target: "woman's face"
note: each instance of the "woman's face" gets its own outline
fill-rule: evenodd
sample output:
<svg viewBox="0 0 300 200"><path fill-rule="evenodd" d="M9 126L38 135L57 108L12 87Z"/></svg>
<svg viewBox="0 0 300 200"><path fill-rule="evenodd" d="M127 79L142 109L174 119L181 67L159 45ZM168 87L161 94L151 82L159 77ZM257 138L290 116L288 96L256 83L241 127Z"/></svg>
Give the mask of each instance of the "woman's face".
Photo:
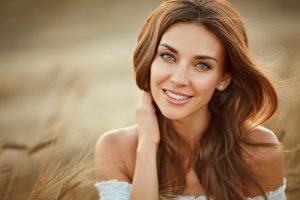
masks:
<svg viewBox="0 0 300 200"><path fill-rule="evenodd" d="M154 59L151 66L151 77L150 82L151 92L154 100L164 116L169 119L176 120L190 119L197 116L202 112L208 112L208 104L215 90L224 90L230 81L230 74L223 74L224 64L224 49L220 40L211 32L203 26L195 23L182 23L174 23L164 34L157 49L157 54Z"/></svg>

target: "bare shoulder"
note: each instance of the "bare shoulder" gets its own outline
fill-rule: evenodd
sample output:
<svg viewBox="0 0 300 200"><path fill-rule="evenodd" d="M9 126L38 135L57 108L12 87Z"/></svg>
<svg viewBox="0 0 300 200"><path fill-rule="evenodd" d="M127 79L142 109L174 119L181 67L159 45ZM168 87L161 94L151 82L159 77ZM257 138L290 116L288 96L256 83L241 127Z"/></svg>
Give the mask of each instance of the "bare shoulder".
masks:
<svg viewBox="0 0 300 200"><path fill-rule="evenodd" d="M261 143L279 143L279 142L275 134L270 130L262 126L255 126L257 127L253 128L249 134L250 139L254 141L254 142Z"/></svg>
<svg viewBox="0 0 300 200"><path fill-rule="evenodd" d="M96 169L96 179L99 181L103 180L116 179L125 181L130 182L131 178L130 177L130 170L128 164L132 158L136 148L137 141L137 137L136 126L127 127L113 130L112 130L105 133L101 135L101 136L97 142L95 148L94 160Z"/></svg>
<svg viewBox="0 0 300 200"><path fill-rule="evenodd" d="M136 140L137 138L136 126L134 125L132 126L126 127L118 129L111 130L102 134L96 144L96 151L99 147L101 149L102 147L111 148L111 150L120 150L120 148L124 148L130 146L130 144Z"/></svg>
<svg viewBox="0 0 300 200"><path fill-rule="evenodd" d="M275 134L270 130L266 128L261 126L257 126L250 132L248 136L251 141L255 143L270 143L274 146L267 146L247 147L246 149L250 156L245 159L248 164L250 169L254 174L261 185L265 191L273 191L279 188L283 183L284 172L283 171L283 159L281 147L280 143L277 138ZM255 194L254 189L251 193Z"/></svg>

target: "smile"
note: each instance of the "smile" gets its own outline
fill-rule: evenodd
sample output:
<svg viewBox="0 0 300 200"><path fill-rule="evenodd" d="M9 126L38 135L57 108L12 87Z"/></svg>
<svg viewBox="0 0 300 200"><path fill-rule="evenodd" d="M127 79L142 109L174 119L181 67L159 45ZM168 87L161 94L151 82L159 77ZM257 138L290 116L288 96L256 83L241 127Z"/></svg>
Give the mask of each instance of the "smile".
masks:
<svg viewBox="0 0 300 200"><path fill-rule="evenodd" d="M166 95L168 98L168 99L171 103L180 104L188 102L191 97L192 99L192 96L185 95L181 94L178 94L168 90L164 89L163 90L163 91Z"/></svg>

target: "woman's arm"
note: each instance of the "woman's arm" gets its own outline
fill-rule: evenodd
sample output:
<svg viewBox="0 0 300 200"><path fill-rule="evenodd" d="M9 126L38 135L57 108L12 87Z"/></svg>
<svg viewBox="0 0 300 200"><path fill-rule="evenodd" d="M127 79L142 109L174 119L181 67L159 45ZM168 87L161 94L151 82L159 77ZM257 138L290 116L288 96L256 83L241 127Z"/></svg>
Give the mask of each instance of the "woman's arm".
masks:
<svg viewBox="0 0 300 200"><path fill-rule="evenodd" d="M135 169L132 185L132 189L131 193L130 200L141 200L139 199L148 200L158 200L159 198L158 182L157 171L156 159L157 147L155 146L140 145L140 146L137 150L136 164Z"/></svg>
<svg viewBox="0 0 300 200"><path fill-rule="evenodd" d="M157 150L160 140L160 136L158 124L157 119L155 114L155 110L152 104L152 98L150 94L143 92L142 99L137 107L136 111L136 115L138 128L138 145L137 149L135 170L132 185L132 190L130 198L132 200L159 200L159 189L157 171L157 162L156 160Z"/></svg>

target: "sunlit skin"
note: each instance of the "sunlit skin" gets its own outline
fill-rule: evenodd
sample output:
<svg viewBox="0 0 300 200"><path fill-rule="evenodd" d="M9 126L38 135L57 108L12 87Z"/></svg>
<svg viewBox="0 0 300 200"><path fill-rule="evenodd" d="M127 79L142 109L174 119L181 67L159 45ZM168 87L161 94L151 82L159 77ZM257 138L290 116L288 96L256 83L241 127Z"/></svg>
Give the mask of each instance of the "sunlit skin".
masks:
<svg viewBox="0 0 300 200"><path fill-rule="evenodd" d="M224 73L224 49L220 40L204 26L194 23L175 23L164 33L157 50L157 54L151 66L151 92L154 100L165 117L171 119L177 131L189 142L196 141L194 137L200 137L202 132L206 129L209 122L210 116L208 108L208 104L215 90L225 90L231 79L230 73ZM166 90L185 96L187 99L176 100L171 98L166 94Z"/></svg>

